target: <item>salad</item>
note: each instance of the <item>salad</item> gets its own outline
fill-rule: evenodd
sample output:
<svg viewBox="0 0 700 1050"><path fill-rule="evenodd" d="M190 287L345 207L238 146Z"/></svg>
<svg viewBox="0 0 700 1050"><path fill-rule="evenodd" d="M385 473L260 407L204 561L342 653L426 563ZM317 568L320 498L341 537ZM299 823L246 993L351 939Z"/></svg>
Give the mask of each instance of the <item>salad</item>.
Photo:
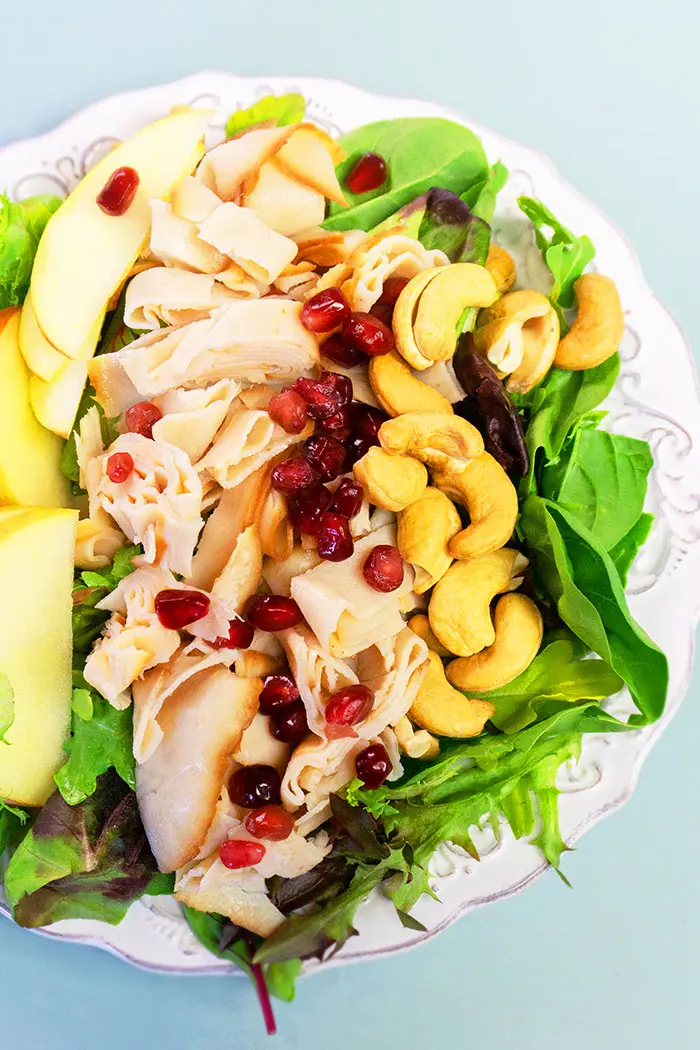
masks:
<svg viewBox="0 0 700 1050"><path fill-rule="evenodd" d="M468 128L438 117L378 121L334 139L306 118L301 96L267 97L229 117L225 141L203 147L211 112L181 106L119 146L89 171L68 198L2 199L0 223L0 373L7 440L0 442L0 566L6 596L0 618L0 878L15 920L28 928L76 917L118 923L142 895L173 894L198 940L251 975L271 1031L270 994L290 1000L304 959L326 959L353 937L356 908L377 887L393 901L399 923L421 929L411 908L432 889L428 862L446 839L477 857L473 829L507 822L516 837L529 837L558 872L565 849L557 817L557 770L579 755L584 733L628 731L650 724L664 712L667 659L630 615L624 591L627 574L653 523L643 504L653 455L645 442L605 431L600 406L615 384L625 317L614 281L590 267L596 249L532 197L517 201L551 277L545 292L522 284L513 258L492 236L496 200L509 175ZM623 722L607 709L606 699L627 687L637 712Z"/></svg>

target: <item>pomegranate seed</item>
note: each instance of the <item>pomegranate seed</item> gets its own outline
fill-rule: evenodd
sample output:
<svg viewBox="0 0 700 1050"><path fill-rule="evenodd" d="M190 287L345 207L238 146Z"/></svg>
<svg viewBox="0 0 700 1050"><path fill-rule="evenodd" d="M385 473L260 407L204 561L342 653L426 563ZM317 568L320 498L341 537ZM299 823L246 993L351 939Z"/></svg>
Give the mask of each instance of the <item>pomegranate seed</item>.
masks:
<svg viewBox="0 0 700 1050"><path fill-rule="evenodd" d="M329 511L321 515L316 533L318 540L318 554L326 560L337 562L345 560L353 555L354 543L351 533L348 519L342 515Z"/></svg>
<svg viewBox="0 0 700 1050"><path fill-rule="evenodd" d="M254 635L254 628L248 621L240 618L237 618L230 621L228 635L217 637L211 644L213 648L218 649L228 648L243 649L249 648L252 643Z"/></svg>
<svg viewBox="0 0 700 1050"><path fill-rule="evenodd" d="M133 457L127 452L116 452L109 456L106 466L106 471L107 475L112 482L116 484L120 484L126 481L130 476L134 468L134 464Z"/></svg>
<svg viewBox="0 0 700 1050"><path fill-rule="evenodd" d="M344 445L333 437L320 434L310 437L306 442L306 456L323 481L335 480L342 471L346 451Z"/></svg>
<svg viewBox="0 0 700 1050"><path fill-rule="evenodd" d="M261 764L255 764L241 767L230 776L228 784L228 792L231 802L235 805L248 809L256 809L271 804L279 804L280 800L281 780L279 772L272 766Z"/></svg>
<svg viewBox="0 0 700 1050"><path fill-rule="evenodd" d="M385 159L379 154L371 152L367 152L359 158L346 178L346 185L353 194L364 194L379 188L387 178L387 167Z"/></svg>
<svg viewBox="0 0 700 1050"><path fill-rule="evenodd" d="M148 438L153 438L152 430L155 423L162 418L162 413L156 405L148 401L141 401L130 407L125 414L125 421L127 432L136 433Z"/></svg>
<svg viewBox="0 0 700 1050"><path fill-rule="evenodd" d="M376 317L369 313L359 312L352 312L343 324L342 331L342 338L352 347L370 356L378 356L390 352L394 346L394 338L391 329Z"/></svg>
<svg viewBox="0 0 700 1050"><path fill-rule="evenodd" d="M346 444L346 455L343 466L343 470L347 471L351 470L355 463L363 457L372 445L377 444L362 437L352 437Z"/></svg>
<svg viewBox="0 0 700 1050"><path fill-rule="evenodd" d="M374 692L364 685L353 685L340 690L331 696L328 702L325 713L326 722L337 725L352 726L357 724L365 719L371 710L374 702Z"/></svg>
<svg viewBox="0 0 700 1050"><path fill-rule="evenodd" d="M353 399L353 387L352 380L343 374L328 370L322 370L319 376L318 382L333 393L339 399L341 406L349 405Z"/></svg>
<svg viewBox="0 0 700 1050"><path fill-rule="evenodd" d="M394 308L392 304L380 300L370 308L370 314L376 318L389 328L392 328Z"/></svg>
<svg viewBox="0 0 700 1050"><path fill-rule="evenodd" d="M255 837L277 841L281 841L289 837L294 828L295 820L294 816L286 811L281 806L270 805L261 808L249 814L245 820L245 826L248 832Z"/></svg>
<svg viewBox="0 0 700 1050"><path fill-rule="evenodd" d="M321 353L331 361L335 363L348 368L352 368L360 364L364 359L362 353L346 344L338 334L330 336L321 347Z"/></svg>
<svg viewBox="0 0 700 1050"><path fill-rule="evenodd" d="M362 508L364 493L362 486L358 482L346 478L341 481L334 494L330 509L348 519L355 517Z"/></svg>
<svg viewBox="0 0 700 1050"><path fill-rule="evenodd" d="M96 198L98 205L103 212L110 216L117 217L124 215L133 201L140 181L138 173L133 167L121 167L114 171Z"/></svg>
<svg viewBox="0 0 700 1050"><path fill-rule="evenodd" d="M355 768L357 776L368 789L376 789L383 784L392 771L392 763L384 746L380 744L375 744L369 746L357 755L355 761Z"/></svg>
<svg viewBox="0 0 700 1050"><path fill-rule="evenodd" d="M237 869L250 867L260 862L266 854L266 848L260 843L237 839L224 842L219 848L219 857L223 865L230 869Z"/></svg>
<svg viewBox="0 0 700 1050"><path fill-rule="evenodd" d="M270 718L270 731L276 740L295 746L304 739L308 731L308 725L305 707L302 701L298 701L275 713Z"/></svg>
<svg viewBox="0 0 700 1050"><path fill-rule="evenodd" d="M397 301L400 294L410 281L406 278L400 277L390 277L384 281L380 301L387 303L393 306Z"/></svg>
<svg viewBox="0 0 700 1050"><path fill-rule="evenodd" d="M378 591L387 593L395 590L402 584L404 575L404 566L402 557L398 549L390 545L379 545L374 547L365 560L363 567L363 576L368 585Z"/></svg>
<svg viewBox="0 0 700 1050"><path fill-rule="evenodd" d="M156 595L154 604L156 614L161 625L168 629L179 630L201 619L207 615L210 607L210 600L207 595L197 591L176 589L164 589Z"/></svg>
<svg viewBox="0 0 700 1050"><path fill-rule="evenodd" d="M333 287L322 290L311 297L303 304L300 316L301 323L310 331L314 333L326 333L338 328L350 313L350 306L344 294L339 288Z"/></svg>
<svg viewBox="0 0 700 1050"><path fill-rule="evenodd" d="M342 403L334 391L323 385L320 381L302 377L295 382L295 391L302 397L306 404L306 410L309 417L315 420L322 420L331 416L338 412Z"/></svg>
<svg viewBox="0 0 700 1050"><path fill-rule="evenodd" d="M268 406L268 412L272 420L288 433L295 434L301 433L308 421L308 415L305 401L297 392L289 388L272 397Z"/></svg>
<svg viewBox="0 0 700 1050"><path fill-rule="evenodd" d="M272 714L298 700L300 696L299 690L293 679L286 675L274 675L266 678L261 692L258 699L260 712L267 715Z"/></svg>
<svg viewBox="0 0 700 1050"><path fill-rule="evenodd" d="M272 487L286 494L290 495L301 489L309 487L317 482L318 477L308 460L304 456L298 455L276 465L271 472L271 481Z"/></svg>
<svg viewBox="0 0 700 1050"><path fill-rule="evenodd" d="M337 413L322 421L318 421L315 428L315 434L328 434L343 442L350 434L350 405L344 405Z"/></svg>
<svg viewBox="0 0 700 1050"><path fill-rule="evenodd" d="M332 498L330 493L324 485L318 484L297 493L294 498L288 498L288 509L290 520L300 531L315 536L321 514L329 508Z"/></svg>
<svg viewBox="0 0 700 1050"><path fill-rule="evenodd" d="M289 629L299 624L303 620L303 616L296 602L290 598L274 595L264 596L256 595L250 599L247 609L247 616L253 625L261 630L272 632Z"/></svg>
<svg viewBox="0 0 700 1050"><path fill-rule="evenodd" d="M382 424L389 419L388 415L381 410L355 401L351 407L351 429L354 436L361 437L369 441L371 445L379 444L378 433Z"/></svg>

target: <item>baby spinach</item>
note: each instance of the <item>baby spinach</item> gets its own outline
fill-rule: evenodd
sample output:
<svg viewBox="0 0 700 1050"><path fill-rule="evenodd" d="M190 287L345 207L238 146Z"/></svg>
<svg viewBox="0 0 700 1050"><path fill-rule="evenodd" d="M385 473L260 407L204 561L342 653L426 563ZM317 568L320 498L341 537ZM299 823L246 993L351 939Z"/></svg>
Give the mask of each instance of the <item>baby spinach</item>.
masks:
<svg viewBox="0 0 700 1050"><path fill-rule="evenodd" d="M487 176L487 160L481 141L470 129L443 118L403 118L381 121L360 127L341 137L338 144L347 152L347 157L338 167L337 172L348 203L348 208L331 202L325 228L338 230L357 229L370 230L405 205L436 185L462 195L473 183L484 182ZM359 195L353 194L345 189L344 180L358 159L366 152L377 152L387 161L388 175L384 183L375 190Z"/></svg>
<svg viewBox="0 0 700 1050"><path fill-rule="evenodd" d="M541 473L540 491L543 496L556 502L585 525L600 544L609 552L629 532L642 513L649 472L654 462L648 443L637 439L583 426L578 428L568 441L558 461L544 466Z"/></svg>
<svg viewBox="0 0 700 1050"><path fill-rule="evenodd" d="M501 161L498 161L490 167L486 177L482 182L476 183L462 195L462 199L470 208L473 214L487 223L491 223L494 215L497 195L507 182L509 171Z"/></svg>
<svg viewBox="0 0 700 1050"><path fill-rule="evenodd" d="M609 554L582 523L562 507L537 495L529 495L522 505L519 526L528 553L533 560L538 583L555 604L560 617L573 633L612 667L627 684L640 713L630 719L630 725L644 725L655 721L663 711L668 681L668 666L664 655L631 616L617 569Z"/></svg>
<svg viewBox="0 0 700 1050"><path fill-rule="evenodd" d="M522 195L518 200L518 205L534 226L536 243L552 275L553 285L549 295L550 301L557 311L563 332L569 329L562 310L572 307L574 302L573 284L595 255L595 248L587 236L578 237L565 227L541 201Z"/></svg>
<svg viewBox="0 0 700 1050"><path fill-rule="evenodd" d="M235 111L229 118L226 125L226 135L230 137L247 127L264 122L273 121L278 126L284 126L302 121L305 114L305 101L302 95L295 93L279 95L269 95L260 99L249 107Z"/></svg>
<svg viewBox="0 0 700 1050"><path fill-rule="evenodd" d="M612 560L618 572L623 586L626 584L628 574L638 552L648 537L655 517L648 513L642 513L634 524L626 534L609 552Z"/></svg>
<svg viewBox="0 0 700 1050"><path fill-rule="evenodd" d="M418 238L426 249L441 249L452 262L473 262L483 265L487 257L491 234L490 226L483 219L479 218L459 196L448 190L437 188L430 191L427 196L426 206L418 233Z"/></svg>

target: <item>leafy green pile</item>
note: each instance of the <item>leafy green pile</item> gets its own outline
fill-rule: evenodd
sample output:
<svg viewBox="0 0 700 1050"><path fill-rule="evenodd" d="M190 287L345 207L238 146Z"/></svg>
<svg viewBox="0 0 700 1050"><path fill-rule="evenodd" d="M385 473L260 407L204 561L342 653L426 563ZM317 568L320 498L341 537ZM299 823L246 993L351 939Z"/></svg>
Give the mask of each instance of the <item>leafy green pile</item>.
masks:
<svg viewBox="0 0 700 1050"><path fill-rule="evenodd" d="M40 238L50 218L62 203L61 198L53 195L39 195L27 198L19 202L13 202L5 194L0 194L0 309L19 306L24 302L29 286L32 267Z"/></svg>

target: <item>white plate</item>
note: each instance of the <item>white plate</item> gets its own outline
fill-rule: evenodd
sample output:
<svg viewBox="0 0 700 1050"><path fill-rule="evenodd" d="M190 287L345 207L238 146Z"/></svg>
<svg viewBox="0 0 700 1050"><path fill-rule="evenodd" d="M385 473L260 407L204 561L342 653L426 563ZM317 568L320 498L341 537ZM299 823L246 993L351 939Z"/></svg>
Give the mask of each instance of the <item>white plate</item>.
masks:
<svg viewBox="0 0 700 1050"><path fill-rule="evenodd" d="M563 836L569 843L629 798L647 752L676 712L688 684L692 666L694 625L700 609L700 596L696 585L700 561L700 398L691 356L678 325L649 290L634 252L610 220L566 183L543 155L502 137L434 103L374 95L337 81L309 78L243 78L210 71L171 84L113 97L88 107L46 135L9 146L0 152L0 183L16 198L39 192L66 193L111 145L167 112L174 104L191 103L216 109L219 128L231 111L269 93L299 91L307 98L309 115L334 134L373 120L406 116L445 116L469 125L481 136L491 162L500 157L510 170L510 180L499 201L495 223L496 237L516 255L521 280L535 286L543 281L542 264L527 224L514 203L520 193L539 196L569 228L590 235L597 249L596 265L616 280L625 306L626 320L621 376L609 405L608 427L650 441L655 458L647 506L657 516L652 534L632 569L628 590L631 611L670 657L670 688L665 717L649 729L616 735L587 737L579 765L562 773L560 811ZM407 931L398 923L388 902L377 894L361 907L357 924L360 932L333 961L333 965L408 948L434 935L468 910L523 890L546 869L539 852L525 841L515 842L506 826L498 842L486 830L476 836L483 859L478 865L461 850L444 844L434 858L435 887L441 902L423 898L414 911L428 932ZM230 969L195 943L173 900L160 898L135 904L119 928L92 921L65 921L41 932L62 939L93 944L147 969L183 973L212 973ZM629 698L623 695L612 702L614 712L629 711Z"/></svg>

